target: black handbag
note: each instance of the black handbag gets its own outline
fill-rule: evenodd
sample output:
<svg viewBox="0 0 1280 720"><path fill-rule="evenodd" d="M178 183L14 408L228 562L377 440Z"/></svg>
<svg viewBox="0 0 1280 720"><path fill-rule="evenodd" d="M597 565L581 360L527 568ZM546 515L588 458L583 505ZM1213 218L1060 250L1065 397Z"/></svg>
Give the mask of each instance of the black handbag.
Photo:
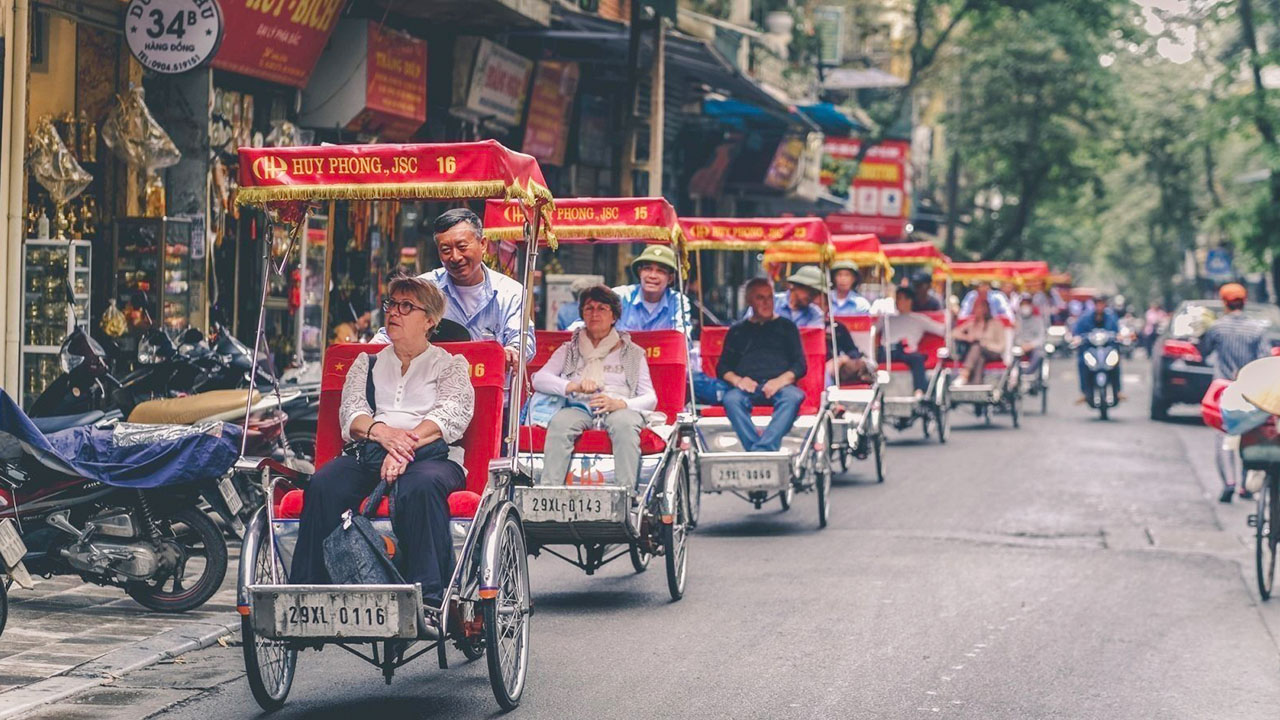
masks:
<svg viewBox="0 0 1280 720"><path fill-rule="evenodd" d="M388 488L386 481L380 481L366 500L362 511L350 509L343 513L341 523L323 542L323 552L326 566L332 581L337 584L406 584L393 560L396 550L396 540L393 534L383 534L373 527L371 520Z"/></svg>

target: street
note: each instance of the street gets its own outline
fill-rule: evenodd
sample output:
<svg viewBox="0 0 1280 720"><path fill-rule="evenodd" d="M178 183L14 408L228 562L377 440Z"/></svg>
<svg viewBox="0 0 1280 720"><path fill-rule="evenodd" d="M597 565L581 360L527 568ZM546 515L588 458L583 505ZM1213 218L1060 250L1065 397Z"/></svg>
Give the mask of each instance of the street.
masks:
<svg viewBox="0 0 1280 720"><path fill-rule="evenodd" d="M535 603L528 689L516 716L531 718L887 718L940 716L978 718L1270 718L1280 700L1275 603L1260 604L1254 587L1248 503L1217 504L1210 431L1185 407L1166 425L1147 420L1147 364L1137 358L1125 367L1127 400L1105 424L1075 399L1072 365L1058 361L1048 416L1030 401L1022 429L1012 430L1005 415L985 426L967 409L956 410L949 444L920 440L919 427L891 436L886 484L868 482L866 462L835 482L831 527L818 531L814 495L800 495L785 514L775 504L759 512L734 497L707 496L691 549L688 590L683 602L669 602L660 564L637 576L624 558L592 578L545 554L531 563ZM301 654L289 703L272 717L292 719L483 717L498 715L482 661L467 664L451 647L449 671L437 670L433 654L403 669L387 688L374 670L337 648ZM22 716L26 718L248 718L260 715L243 678L240 649L234 637ZM16 613L9 632L22 630L22 614Z"/></svg>

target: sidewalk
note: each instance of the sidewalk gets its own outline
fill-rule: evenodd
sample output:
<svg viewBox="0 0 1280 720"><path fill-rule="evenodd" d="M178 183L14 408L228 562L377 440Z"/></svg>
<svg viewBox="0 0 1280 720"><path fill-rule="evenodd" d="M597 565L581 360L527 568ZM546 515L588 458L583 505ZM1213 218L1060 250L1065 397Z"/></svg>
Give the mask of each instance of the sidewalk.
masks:
<svg viewBox="0 0 1280 720"><path fill-rule="evenodd" d="M235 611L235 581L239 560L239 542L230 542L227 574L218 592L201 609L183 614L162 614L141 607L120 589L87 584L76 577L58 576L48 580L38 580L34 590L10 589L10 611L6 629L0 637L0 719L14 717L38 707L95 688L128 673L211 645L238 632L239 618Z"/></svg>

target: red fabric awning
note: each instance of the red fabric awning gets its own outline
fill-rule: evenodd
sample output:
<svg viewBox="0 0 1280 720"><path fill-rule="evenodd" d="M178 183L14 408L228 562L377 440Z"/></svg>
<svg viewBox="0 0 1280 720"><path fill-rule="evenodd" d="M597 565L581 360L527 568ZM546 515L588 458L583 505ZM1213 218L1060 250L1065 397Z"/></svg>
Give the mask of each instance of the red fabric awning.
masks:
<svg viewBox="0 0 1280 720"><path fill-rule="evenodd" d="M570 198L557 200L550 216L557 241L569 243L590 243L653 242L667 244L675 243L680 236L680 229L674 208L662 197L629 197L625 198ZM493 240L521 240L524 235L524 219L518 204L510 201L491 200L486 203L484 217L485 236Z"/></svg>

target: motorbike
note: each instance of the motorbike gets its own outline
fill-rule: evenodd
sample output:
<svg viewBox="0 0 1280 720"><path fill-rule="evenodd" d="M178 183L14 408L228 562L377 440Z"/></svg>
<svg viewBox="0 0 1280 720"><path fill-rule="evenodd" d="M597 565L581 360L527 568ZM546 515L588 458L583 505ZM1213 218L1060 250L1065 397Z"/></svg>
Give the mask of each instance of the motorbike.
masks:
<svg viewBox="0 0 1280 720"><path fill-rule="evenodd" d="M83 326L78 325L62 343L58 355L59 365L63 371L33 403L28 413L32 417L63 416L110 409L113 395L120 387L121 383L109 371L107 354L101 344L91 336Z"/></svg>
<svg viewBox="0 0 1280 720"><path fill-rule="evenodd" d="M143 607L164 612L185 612L201 606L218 590L227 567L227 546L221 530L200 507L202 501L231 523L241 508L225 468L208 468L197 476L215 479L141 489L110 484L37 459L29 450L0 457L0 576L0 586L15 582L30 588L30 575L77 575L87 582L121 588ZM133 432L156 433L154 438L136 436L129 444L162 442L171 428L147 428ZM5 611L0 606L0 629Z"/></svg>
<svg viewBox="0 0 1280 720"><path fill-rule="evenodd" d="M1098 409L1102 420L1107 420L1110 408L1115 407L1119 400L1120 366L1120 352L1117 346L1116 333L1100 328L1087 333L1080 341L1080 350L1086 370L1093 374L1094 381L1086 398L1091 408Z"/></svg>

